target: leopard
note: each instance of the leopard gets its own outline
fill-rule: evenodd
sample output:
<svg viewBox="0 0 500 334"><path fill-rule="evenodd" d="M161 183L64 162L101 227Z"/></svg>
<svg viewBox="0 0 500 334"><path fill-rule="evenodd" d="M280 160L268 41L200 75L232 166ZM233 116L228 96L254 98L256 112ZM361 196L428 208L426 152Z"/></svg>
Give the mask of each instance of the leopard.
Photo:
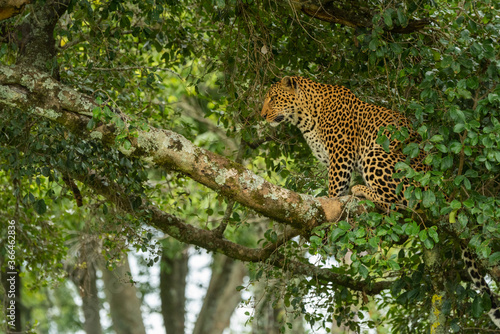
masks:
<svg viewBox="0 0 500 334"><path fill-rule="evenodd" d="M395 138L389 129L406 130L408 134L406 141L420 143L421 137L414 131L408 118L396 111L362 101L349 89L343 86L319 83L301 76L286 76L271 86L265 96L261 116L274 127L286 122L296 126L301 132L313 154L328 169L328 197L333 198L348 194L352 175L355 170L362 176L364 184L355 185L350 189L353 196L367 199L372 202L380 209L386 211L409 206L409 202L403 194L413 183L404 177L395 177L395 169L398 162L405 162L416 172L426 172L431 169L424 163L425 157L422 151L415 157L410 159L402 152L403 143ZM464 264L473 284L480 292L489 294L492 301L492 307L488 314L496 326L500 328L500 307L482 275L471 253L466 246L460 245ZM383 134L389 141L388 147L384 147L377 140Z"/></svg>
<svg viewBox="0 0 500 334"><path fill-rule="evenodd" d="M328 196L333 198L345 195L348 190L352 174L355 170L361 174L365 185L355 185L351 190L354 195L368 199L379 207L386 210L393 204L408 205L408 200L402 195L411 183L403 179L392 178L397 162L405 162L406 157L398 147L400 143L396 140L390 140L389 150L384 149L377 141L379 130L391 126L408 129L411 137L416 137L407 118L395 111L367 103L359 99L346 87L318 83L303 77L293 76L284 78L270 88L266 95L261 114L273 127L283 122L288 122L298 127L315 157L328 168ZM422 163L422 158L411 161L412 168L417 171L425 171L427 166ZM403 190L396 192L397 186L403 181ZM390 139L390 133L384 131L385 135Z"/></svg>

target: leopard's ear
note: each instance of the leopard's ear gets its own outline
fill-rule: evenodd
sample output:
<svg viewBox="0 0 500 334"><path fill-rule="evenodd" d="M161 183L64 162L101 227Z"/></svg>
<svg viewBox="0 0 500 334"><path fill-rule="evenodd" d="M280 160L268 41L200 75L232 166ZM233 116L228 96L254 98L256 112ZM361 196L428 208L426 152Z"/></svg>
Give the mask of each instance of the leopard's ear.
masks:
<svg viewBox="0 0 500 334"><path fill-rule="evenodd" d="M285 76L281 81L281 85L283 89L291 93L295 93L296 95L298 88L298 83L295 77Z"/></svg>

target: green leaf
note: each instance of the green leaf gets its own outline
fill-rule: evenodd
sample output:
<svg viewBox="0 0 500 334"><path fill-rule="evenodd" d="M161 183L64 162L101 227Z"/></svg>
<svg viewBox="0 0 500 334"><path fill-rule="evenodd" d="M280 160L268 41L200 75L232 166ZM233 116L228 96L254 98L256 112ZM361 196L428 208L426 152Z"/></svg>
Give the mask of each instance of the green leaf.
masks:
<svg viewBox="0 0 500 334"><path fill-rule="evenodd" d="M477 294L472 304L472 313L473 317L478 318L480 317L483 312L483 307L481 301L481 296Z"/></svg>
<svg viewBox="0 0 500 334"><path fill-rule="evenodd" d="M419 238L422 242L428 239L428 234L427 230L421 230L419 234Z"/></svg>
<svg viewBox="0 0 500 334"><path fill-rule="evenodd" d="M450 203L450 207L455 210L460 209L462 207L462 203L461 202L457 200L454 200Z"/></svg>
<svg viewBox="0 0 500 334"><path fill-rule="evenodd" d="M414 158L418 156L419 152L419 144L417 143L410 143L403 148L403 153L406 155L410 156L410 158Z"/></svg>
<svg viewBox="0 0 500 334"><path fill-rule="evenodd" d="M468 178L464 178L463 183L466 189L469 190L471 189L471 184L469 179Z"/></svg>
<svg viewBox="0 0 500 334"><path fill-rule="evenodd" d="M382 228L380 230L379 228L376 234L376 235L380 237L380 236L384 236L387 235L388 231L386 229Z"/></svg>
<svg viewBox="0 0 500 334"><path fill-rule="evenodd" d="M318 236L314 235L310 237L310 243L313 245L321 245L322 243L322 238L321 238Z"/></svg>
<svg viewBox="0 0 500 334"><path fill-rule="evenodd" d="M453 130L455 133L459 133L463 131L465 128L465 124L461 123L457 123L454 127Z"/></svg>
<svg viewBox="0 0 500 334"><path fill-rule="evenodd" d="M34 204L34 208L37 213L41 215L45 213L47 210L47 208L44 199L38 199Z"/></svg>
<svg viewBox="0 0 500 334"><path fill-rule="evenodd" d="M456 141L452 141L450 145L450 150L451 152L456 154L460 153L460 152L462 148L462 144L460 142Z"/></svg>
<svg viewBox="0 0 500 334"><path fill-rule="evenodd" d="M346 231L351 229L351 226L347 221L343 220L344 221L340 221L338 227Z"/></svg>
<svg viewBox="0 0 500 334"><path fill-rule="evenodd" d="M456 177L453 181L453 183L457 186L459 186L465 178L465 176L464 175L460 175Z"/></svg>
<svg viewBox="0 0 500 334"><path fill-rule="evenodd" d="M440 152L445 153L449 152L448 151L448 149L446 145L442 144L438 144L435 146Z"/></svg>
<svg viewBox="0 0 500 334"><path fill-rule="evenodd" d="M437 231L436 232L435 228L430 228L428 231L428 235L433 239L435 243L438 243L439 241L439 239Z"/></svg>
<svg viewBox="0 0 500 334"><path fill-rule="evenodd" d="M413 222L409 224L406 229L405 232L408 236L415 236L418 234L420 230L416 222Z"/></svg>
<svg viewBox="0 0 500 334"><path fill-rule="evenodd" d="M441 62L441 68L445 69L446 68L450 67L453 61L453 57L452 57L448 55L444 56L442 61Z"/></svg>
<svg viewBox="0 0 500 334"><path fill-rule="evenodd" d="M377 48L379 44L379 43L378 39L375 39L375 38L371 40L369 44L369 49L373 51L375 51Z"/></svg>
<svg viewBox="0 0 500 334"><path fill-rule="evenodd" d="M346 232L346 230L339 228L335 228L331 233L329 237L331 243L334 243L339 237L344 235Z"/></svg>
<svg viewBox="0 0 500 334"><path fill-rule="evenodd" d="M432 249L434 245L434 243L432 239L429 238L424 241L424 246L428 249Z"/></svg>
<svg viewBox="0 0 500 334"><path fill-rule="evenodd" d="M357 229L355 233L356 238L361 238L365 236L366 232L364 228L361 227Z"/></svg>
<svg viewBox="0 0 500 334"><path fill-rule="evenodd" d="M451 310L452 304L450 299L446 299L443 303L442 306L442 310L443 314L448 315L450 314Z"/></svg>
<svg viewBox="0 0 500 334"><path fill-rule="evenodd" d="M95 124L94 118L91 118L87 124L87 126L86 126L88 130L92 130L94 128Z"/></svg>
<svg viewBox="0 0 500 334"><path fill-rule="evenodd" d="M363 245L367 243L366 239L364 238L358 238L353 242L357 245Z"/></svg>
<svg viewBox="0 0 500 334"><path fill-rule="evenodd" d="M418 287L414 289L409 291L408 296L408 300L410 301L414 300L419 296L420 292L421 292L420 287Z"/></svg>
<svg viewBox="0 0 500 334"><path fill-rule="evenodd" d="M493 103L500 100L499 96L497 96L499 95L495 93L492 93L488 94L488 101L491 103Z"/></svg>
<svg viewBox="0 0 500 334"><path fill-rule="evenodd" d="M479 81L478 77L474 76L467 79L466 80L467 87L471 89L477 89L479 86Z"/></svg>
<svg viewBox="0 0 500 334"><path fill-rule="evenodd" d="M458 211L456 210L452 211L449 215L449 222L452 224L456 222L456 215Z"/></svg>
<svg viewBox="0 0 500 334"><path fill-rule="evenodd" d="M378 249L379 241L380 243L380 238L378 237L373 237L368 240L369 245L374 249Z"/></svg>
<svg viewBox="0 0 500 334"><path fill-rule="evenodd" d="M396 302L403 305L404 304L406 304L408 300L409 291L407 291L403 293L397 297Z"/></svg>
<svg viewBox="0 0 500 334"><path fill-rule="evenodd" d="M358 271L361 276L366 279L368 277L369 271L367 267L365 265L361 264L358 269Z"/></svg>
<svg viewBox="0 0 500 334"><path fill-rule="evenodd" d="M383 14L384 22L388 27L392 27L393 25L391 14L391 12L389 11L385 11Z"/></svg>
<svg viewBox="0 0 500 334"><path fill-rule="evenodd" d="M472 95L471 92L465 89L457 88L457 90L458 94L466 99L471 99Z"/></svg>
<svg viewBox="0 0 500 334"><path fill-rule="evenodd" d="M491 307L492 307L491 298L489 294L487 293L483 293L482 296L482 304L484 312L486 312L490 311Z"/></svg>
<svg viewBox="0 0 500 334"><path fill-rule="evenodd" d="M405 14L404 10L402 8L398 8L397 11L397 16L399 24L403 27L406 27L408 24L408 19L406 15Z"/></svg>
<svg viewBox="0 0 500 334"><path fill-rule="evenodd" d="M436 198L434 192L433 192L430 190L426 190L425 192L424 190L422 204L425 208L428 208L434 204L435 204Z"/></svg>
<svg viewBox="0 0 500 334"><path fill-rule="evenodd" d="M394 54L398 55L402 53L403 52L403 48L401 47L399 43L390 43L390 47L394 53Z"/></svg>
<svg viewBox="0 0 500 334"><path fill-rule="evenodd" d="M400 270L400 266L396 261L392 260L388 260L387 262L389 266L390 266L392 270Z"/></svg>
<svg viewBox="0 0 500 334"><path fill-rule="evenodd" d="M123 143L123 148L126 150L130 150L131 146L132 146L130 141L126 139L125 139Z"/></svg>
<svg viewBox="0 0 500 334"><path fill-rule="evenodd" d="M463 205L468 208L470 209L474 207L475 203L475 202L473 198L469 198L463 202Z"/></svg>
<svg viewBox="0 0 500 334"><path fill-rule="evenodd" d="M443 157L441 161L440 169L442 170L446 170L452 167L453 165L453 157L452 155L448 155L444 157Z"/></svg>
<svg viewBox="0 0 500 334"><path fill-rule="evenodd" d="M494 252L494 253L490 255L488 260L491 265L495 265L496 263L500 261L500 252Z"/></svg>
<svg viewBox="0 0 500 334"><path fill-rule="evenodd" d="M454 318L451 322L450 326L453 331L453 332L457 333L460 332L461 328L459 324L460 322L461 321L457 318Z"/></svg>
<svg viewBox="0 0 500 334"><path fill-rule="evenodd" d="M435 134L437 135L434 135L429 139L430 141L435 143L442 142L444 139L443 135Z"/></svg>
<svg viewBox="0 0 500 334"><path fill-rule="evenodd" d="M389 153L390 151L390 147L389 149L390 143L390 142L387 136L383 135L379 135L376 140L377 144L381 145L385 152Z"/></svg>

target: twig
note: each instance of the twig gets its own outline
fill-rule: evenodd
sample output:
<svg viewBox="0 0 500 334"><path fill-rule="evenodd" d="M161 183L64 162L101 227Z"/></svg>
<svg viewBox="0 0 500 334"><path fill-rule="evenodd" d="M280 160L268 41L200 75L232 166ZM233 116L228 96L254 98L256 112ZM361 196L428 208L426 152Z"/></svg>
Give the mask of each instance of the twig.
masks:
<svg viewBox="0 0 500 334"><path fill-rule="evenodd" d="M84 68L80 67L76 67L73 69L77 70L88 71L86 70L105 71L128 71L141 69L140 70L160 71L164 71L169 72L175 75L182 80L184 80L184 78L179 74L171 69L158 67L144 66L125 66L123 67L115 67L111 68L97 67Z"/></svg>

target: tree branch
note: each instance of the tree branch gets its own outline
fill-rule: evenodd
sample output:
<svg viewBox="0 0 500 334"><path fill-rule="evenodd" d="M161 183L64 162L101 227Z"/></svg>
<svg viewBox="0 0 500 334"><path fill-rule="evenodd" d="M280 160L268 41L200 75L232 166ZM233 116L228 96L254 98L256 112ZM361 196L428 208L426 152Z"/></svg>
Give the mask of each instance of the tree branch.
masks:
<svg viewBox="0 0 500 334"><path fill-rule="evenodd" d="M243 246L225 239L218 233L216 229L211 231L195 227L186 223L180 218L165 212L153 205L145 204L137 210L132 208L131 200L123 189L117 184L95 174L79 175L73 172L70 176L86 184L100 195L116 205L121 210L147 220L153 226L180 241L198 246L211 251L221 253L231 258L249 262L265 262L276 267L282 268L290 272L316 278L324 284L329 283L346 287L358 291L363 291L368 294L376 294L390 287L393 282L389 280L374 282L370 280L365 281L354 279L350 276L336 273L327 268L319 268L311 264L289 259L279 253L278 248L290 239L288 238L297 234L297 230L291 230L276 242L261 248L251 248Z"/></svg>
<svg viewBox="0 0 500 334"><path fill-rule="evenodd" d="M74 171L66 170L72 178L80 181L114 204L118 209L138 215L169 235L183 242L199 246L211 251L222 253L230 257L244 261L265 262L296 273L314 277L321 281L375 294L391 285L392 281L370 282L360 281L348 276L335 273L328 269L319 268L309 263L286 259L277 250L293 236L299 234L308 234L311 228L325 222L340 219L342 212L342 203L336 199L320 198L299 194L271 184L242 166L223 157L195 146L184 137L171 131L151 128L149 132L139 132L131 150L118 147L122 152L147 161L159 167L181 172L227 197L231 198L256 211L279 222L292 226L277 242L261 248L254 249L239 245L223 238L216 230L210 231L187 224L177 217L161 210L155 206L146 203L138 210L134 210L129 197L120 186L94 173L78 176ZM36 70L13 66L9 67L0 65L0 109L15 108L49 119L66 127L77 135L88 138L100 138L105 145L114 145L114 125L104 125L90 133L86 127L93 109L98 106L94 100L59 83L49 76Z"/></svg>
<svg viewBox="0 0 500 334"><path fill-rule="evenodd" d="M333 0L287 0L288 3L297 10L302 12L307 15L322 21L339 24L355 28L373 28L372 20L374 11L368 8L362 7L358 4L349 1ZM430 19L413 19L408 21L408 25L404 26L384 27L384 30L393 33L407 34L421 30L430 23Z"/></svg>
<svg viewBox="0 0 500 334"><path fill-rule="evenodd" d="M338 220L342 213L342 204L338 199L318 198L293 192L270 183L239 164L219 155L194 145L180 134L170 131L151 127L149 132L137 130L136 137L131 140L132 146L129 150L122 147L115 147L126 155L142 159L157 167L180 172L226 197L234 200L265 216L305 232L323 223ZM11 67L0 65L0 107L15 107L48 119L62 125L78 136L99 139L107 146L116 145L114 139L117 133L113 124L105 124L90 132L86 127L94 108L99 107L94 99L63 85L46 74L33 69L15 66ZM126 124L126 116L122 115Z"/></svg>
<svg viewBox="0 0 500 334"><path fill-rule="evenodd" d="M232 258L254 262L265 262L296 273L314 277L321 281L375 294L392 285L391 281L371 282L360 281L348 276L335 273L328 269L319 268L309 263L286 259L277 249L297 234L309 234L310 229L322 223L339 219L342 214L342 204L338 199L318 198L293 192L270 183L237 163L194 145L180 134L166 130L151 128L149 132L139 130L130 150L120 147L116 147L124 153L144 160L158 167L181 172L198 182L278 222L293 226L276 243L255 249L242 246L225 239L216 230L210 231L187 224L177 217L161 210L156 206L144 203L140 210L134 210L129 197L120 186L94 173L79 175L72 170L66 170L69 176L83 183L114 204L118 209L141 216L152 225L178 240L224 254ZM16 66L11 67L0 65L0 109L13 108L49 119L67 128L80 137L101 139L104 145L115 145L115 125L105 124L91 132L86 127L91 118L92 110L98 106L95 100L61 84L48 75L33 69ZM123 115L125 123L127 118Z"/></svg>
<svg viewBox="0 0 500 334"><path fill-rule="evenodd" d="M123 153L145 160L158 167L181 172L225 196L277 221L294 227L282 235L277 242L258 249L245 247L225 239L216 230L210 231L187 224L177 217L161 210L154 205L144 204L140 210L134 210L131 199L120 186L94 173L79 175L70 170L65 171L73 178L83 183L114 204L118 209L141 216L154 226L180 241L199 246L211 251L222 253L232 258L254 262L264 262L301 274L315 277L319 280L374 294L390 286L391 281L373 282L356 281L351 277L335 273L328 269L319 268L311 264L287 259L276 250L295 235L302 234L308 235L311 228L326 222L340 219L343 205L338 199L318 198L293 192L270 183L237 163L194 145L181 135L171 131L153 128L148 132L139 131L131 149L126 151L123 147L118 147ZM87 138L100 138L105 145L114 145L114 124L103 125L91 132L86 127L93 109L98 106L94 100L61 84L49 76L36 70L13 66L9 67L0 65L0 108L16 108L51 120L64 126L77 135Z"/></svg>

